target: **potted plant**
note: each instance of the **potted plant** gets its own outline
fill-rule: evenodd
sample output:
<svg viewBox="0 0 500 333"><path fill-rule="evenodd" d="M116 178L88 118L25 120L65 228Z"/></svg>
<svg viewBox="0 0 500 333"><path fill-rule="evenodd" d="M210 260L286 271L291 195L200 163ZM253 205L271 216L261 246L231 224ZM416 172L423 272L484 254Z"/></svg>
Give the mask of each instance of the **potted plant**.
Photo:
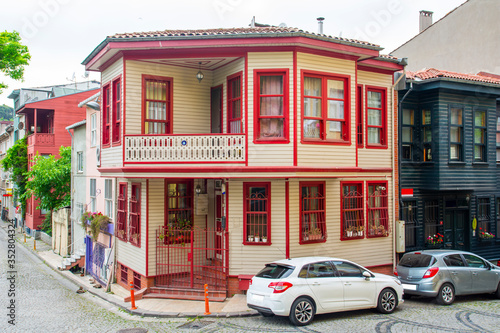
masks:
<svg viewBox="0 0 500 333"><path fill-rule="evenodd" d="M131 235L130 238L133 241L131 242L138 243L139 234L137 233L135 233Z"/></svg>
<svg viewBox="0 0 500 333"><path fill-rule="evenodd" d="M250 242L254 242L254 236L252 235L248 235L248 241Z"/></svg>
<svg viewBox="0 0 500 333"><path fill-rule="evenodd" d="M363 236L363 232L364 230L363 226L358 226L357 231L357 235L361 237Z"/></svg>
<svg viewBox="0 0 500 333"><path fill-rule="evenodd" d="M313 228L309 230L309 240L318 240L322 239L323 234L320 228Z"/></svg>
<svg viewBox="0 0 500 333"><path fill-rule="evenodd" d="M259 242L260 240L260 235L258 234L254 236L254 242Z"/></svg>
<svg viewBox="0 0 500 333"><path fill-rule="evenodd" d="M353 233L354 227L351 226L347 228L346 231L347 237L353 237Z"/></svg>
<svg viewBox="0 0 500 333"><path fill-rule="evenodd" d="M483 229L481 228L479 228L479 241L484 242L489 242L494 240L495 236L495 235L489 232L481 230Z"/></svg>
<svg viewBox="0 0 500 333"><path fill-rule="evenodd" d="M267 241L267 236L262 236L262 242L266 243Z"/></svg>
<svg viewBox="0 0 500 333"><path fill-rule="evenodd" d="M443 239L444 237L442 234L438 233L432 236L428 236L426 240L425 246L428 248L441 248L444 241Z"/></svg>

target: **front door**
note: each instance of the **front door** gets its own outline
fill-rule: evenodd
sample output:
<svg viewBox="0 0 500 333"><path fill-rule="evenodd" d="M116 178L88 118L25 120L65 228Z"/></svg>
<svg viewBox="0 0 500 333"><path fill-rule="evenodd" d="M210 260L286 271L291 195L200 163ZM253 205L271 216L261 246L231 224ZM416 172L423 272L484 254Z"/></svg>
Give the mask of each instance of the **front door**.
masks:
<svg viewBox="0 0 500 333"><path fill-rule="evenodd" d="M222 133L222 86L220 86L211 88L211 133Z"/></svg>
<svg viewBox="0 0 500 333"><path fill-rule="evenodd" d="M222 200L223 198L221 190L217 189L215 192L215 238L214 242L215 246L215 256L217 260L222 260L222 243L223 231L222 220L224 215L223 210Z"/></svg>
<svg viewBox="0 0 500 333"><path fill-rule="evenodd" d="M446 248L461 250L468 250L466 239L467 226L468 216L468 211L464 209L457 209L449 210L449 209L445 211L444 232L444 242Z"/></svg>

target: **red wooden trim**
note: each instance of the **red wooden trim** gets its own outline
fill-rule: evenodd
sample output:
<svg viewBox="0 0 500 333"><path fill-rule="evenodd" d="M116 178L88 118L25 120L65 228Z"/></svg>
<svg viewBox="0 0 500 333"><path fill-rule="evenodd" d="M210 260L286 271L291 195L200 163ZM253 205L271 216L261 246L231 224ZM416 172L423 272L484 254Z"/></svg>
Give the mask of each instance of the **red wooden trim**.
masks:
<svg viewBox="0 0 500 333"><path fill-rule="evenodd" d="M247 123L244 124L243 119L244 119L243 114L240 114L241 129L240 133L232 133L230 127L230 121L238 118L233 118L232 108L230 104L233 100L232 95L232 91L230 83L232 81L239 78L240 84L240 95L239 99L240 107L240 113L244 112L242 105L244 96L247 101L247 95L246 91L247 90L243 91L243 71L238 72L231 75L227 76L226 80L227 92L226 100L227 106L226 132L229 134L245 134L247 129ZM245 71L247 74L247 59L245 62ZM246 75L244 80L247 80L248 75ZM247 106L247 103L245 103L245 110ZM244 116L247 117L247 111Z"/></svg>
<svg viewBox="0 0 500 333"><path fill-rule="evenodd" d="M364 67L372 68L377 67L375 68L382 69L388 71L392 74L396 71L403 70L404 66L400 65L399 63L395 63L390 61L386 61L378 59L374 59L372 58L370 59L360 60L360 65ZM372 67L367 67L369 66L374 66Z"/></svg>
<svg viewBox="0 0 500 333"><path fill-rule="evenodd" d="M326 185L325 187L326 182L322 181L299 181L299 206L300 204L299 213L299 244L301 245L305 244L324 243L327 241L327 229L326 206ZM323 234L323 239L317 240L303 240L302 229L302 223L303 225L302 217L303 213L302 190L303 187L308 187L310 186L318 186L321 188L324 201L324 218L325 218Z"/></svg>
<svg viewBox="0 0 500 333"><path fill-rule="evenodd" d="M145 134L145 125L146 115L145 117L146 109L146 98L145 100L146 94L146 86L145 82L149 79L153 80L164 81L169 83L169 87L167 87L170 100L167 106L170 110L167 110L167 121L169 126L166 129L167 134L173 133L173 121L174 123L173 114L174 103L173 86L174 81L173 77L168 77L152 75L142 74L141 79L142 88L141 97L141 133Z"/></svg>
<svg viewBox="0 0 500 333"><path fill-rule="evenodd" d="M280 173L287 172L330 172L334 173L355 172L392 172L393 168L373 168L351 167L345 167L341 168L335 167L317 167L304 167L300 166L296 167L286 166L264 167L254 166L250 167L238 166L229 166L231 167L224 166L207 168L207 167L200 168L200 167L183 166L177 167L134 167L120 167L98 168L99 172L104 173L114 173L131 172L148 173L152 172L171 173L194 173L205 172L203 173L218 172L228 174L229 172L233 173L270 172ZM216 176L212 178L221 178Z"/></svg>
<svg viewBox="0 0 500 333"><path fill-rule="evenodd" d="M356 185L358 188L359 192L363 198L362 203L362 219L363 217L362 225L366 227L365 224L366 219L365 216L365 206L363 205L364 195L363 181L340 181L340 206L341 211L340 222L340 241L346 241L358 239L363 239L368 231L365 229L363 236L351 237L348 238L344 237L344 232L343 228L344 222L344 214L343 193L343 186Z"/></svg>
<svg viewBox="0 0 500 333"><path fill-rule="evenodd" d="M387 95L387 88L383 87L372 86L366 85L365 88L365 134L366 148L373 149L388 149L388 142L387 137L388 131L387 102L388 104ZM381 92L382 98L382 116L382 123L381 144L369 144L368 141L368 92L370 91ZM369 127L374 127L373 125Z"/></svg>
<svg viewBox="0 0 500 333"><path fill-rule="evenodd" d="M286 259L290 258L290 221L289 214L290 216L289 188L289 183L288 179L286 179L285 184L285 210L286 208L285 215L285 222L286 244L285 253Z"/></svg>
<svg viewBox="0 0 500 333"><path fill-rule="evenodd" d="M142 201L141 194L142 188L141 183L137 182L132 182L130 187L132 192L134 186L138 186L139 198L136 198L139 208L137 213L138 217L139 229L138 227L139 238L140 238L138 243L135 243L131 241L129 236L129 241L131 245L141 248L141 241L142 237L141 230L141 220L142 216L141 214L142 206L141 199ZM131 198L133 193L131 192ZM129 213L130 215L130 211L129 209Z"/></svg>
<svg viewBox="0 0 500 333"><path fill-rule="evenodd" d="M254 69L254 109L253 113L254 123L253 144L287 144L290 142L289 137L289 129L290 125L289 116L289 68L280 69ZM262 75L283 76L283 116L279 118L283 120L283 137L274 139L270 138L263 139L259 138L260 132L260 76Z"/></svg>
<svg viewBox="0 0 500 333"><path fill-rule="evenodd" d="M351 87L351 76L333 73L319 71L301 70L301 90L300 94L301 98L301 143L304 144L327 145L332 145L351 146L351 121L350 113L351 95L350 91ZM319 138L319 139L304 138L304 107L303 109L304 101L304 80L305 76L319 78L323 80L334 79L340 79L344 81L344 115L345 123L343 127L347 140L331 140ZM323 126L326 126L327 112L327 103L322 103L322 115L321 117L324 123ZM326 85L322 83L322 95L321 99L326 98Z"/></svg>
<svg viewBox="0 0 500 333"><path fill-rule="evenodd" d="M293 166L297 166L298 162L298 135L297 130L298 126L297 122L299 118L297 114L298 112L298 106L297 97L298 99L297 82L298 68L297 51L293 50L293 96L294 100L293 121L294 136L293 143Z"/></svg>
<svg viewBox="0 0 500 333"><path fill-rule="evenodd" d="M109 103L109 111L107 117L111 117L111 101L108 100L112 97L111 90L111 83L109 82L103 86L102 85L102 90L101 94L102 98L102 104L101 108L102 112L101 121L101 142L102 148L107 148L111 146L110 128L107 130L108 134L106 142L105 139L104 133L106 132L106 127L110 120L106 118L106 113L107 113L106 109ZM35 118L35 130L36 128L36 116ZM109 91L109 96L107 96L107 91Z"/></svg>
<svg viewBox="0 0 500 333"><path fill-rule="evenodd" d="M121 138L123 134L122 129L123 131L123 113L124 115L123 101L124 91L123 86L122 73L111 80L111 116L110 141L113 146L117 146L121 145ZM116 116L116 93L115 89L117 83L120 83L120 102L121 114L120 123L118 131L118 140L116 141L114 140Z"/></svg>
<svg viewBox="0 0 500 333"><path fill-rule="evenodd" d="M118 196L120 196L120 190L123 185L124 187L124 204L125 220L123 221L124 225L124 237L120 237L117 235L118 227L118 217L116 218L115 229L115 234L118 239L124 242L128 242L128 188L128 182L119 182L118 185ZM118 208L117 210L117 215L118 213Z"/></svg>
<svg viewBox="0 0 500 333"><path fill-rule="evenodd" d="M123 59L123 74L122 87L123 91L122 100L122 134L123 138L125 138L126 130L125 131L126 125L126 74L126 62L124 58ZM124 164L123 161L125 161L125 144L123 144L122 147L122 165Z"/></svg>
<svg viewBox="0 0 500 333"><path fill-rule="evenodd" d="M367 66L359 65L359 70L375 73L387 75L393 75L396 70L392 70L384 69L376 67L371 67Z"/></svg>
<svg viewBox="0 0 500 333"><path fill-rule="evenodd" d="M366 139L364 135L363 110L363 96L364 96L363 92L364 86L361 84L357 84L356 87L356 141L356 166L358 166L358 148L363 148L364 146L365 139ZM358 124L361 128L361 133L362 139L360 144L358 141Z"/></svg>
<svg viewBox="0 0 500 333"><path fill-rule="evenodd" d="M249 128L248 123L248 88L249 90L248 81L248 51L245 55L245 64L244 62L245 70L244 68L245 76L245 119L244 129L245 137L245 141L247 149L245 151L245 165L248 166L248 133L249 135L248 128ZM229 108L228 111L229 113Z"/></svg>
<svg viewBox="0 0 500 333"><path fill-rule="evenodd" d="M271 182L243 182L243 201L244 205L243 210L243 245L271 246L271 222L272 221L271 214ZM249 187L265 187L267 196L267 206L267 241L266 243L262 242L257 243L255 242L248 242L247 228L247 195Z"/></svg>
<svg viewBox="0 0 500 333"><path fill-rule="evenodd" d="M145 218L146 226L146 237L145 242L146 268L146 277L149 277L149 226L149 189L149 179L146 179L146 220Z"/></svg>
<svg viewBox="0 0 500 333"><path fill-rule="evenodd" d="M223 113L224 115L223 107L224 103L223 98L223 84L220 84L220 85L212 87L211 88L211 97L212 95L212 91L220 88L220 105L221 109L220 120L220 126L221 132L223 131ZM212 123L212 112L210 112L210 126ZM211 133L212 135L216 133ZM221 133L219 133L217 134L223 134ZM210 105L211 107L213 106L211 105Z"/></svg>
<svg viewBox="0 0 500 333"><path fill-rule="evenodd" d="M371 181L366 181L366 195L365 206L366 216L365 227L366 233L365 233L367 238L378 238L389 237L390 231L389 205L389 196L388 181L384 180L369 180ZM387 200L387 235L375 235L371 236L368 234L369 212L368 204L369 192L369 186L372 185L380 185L385 186L386 190Z"/></svg>

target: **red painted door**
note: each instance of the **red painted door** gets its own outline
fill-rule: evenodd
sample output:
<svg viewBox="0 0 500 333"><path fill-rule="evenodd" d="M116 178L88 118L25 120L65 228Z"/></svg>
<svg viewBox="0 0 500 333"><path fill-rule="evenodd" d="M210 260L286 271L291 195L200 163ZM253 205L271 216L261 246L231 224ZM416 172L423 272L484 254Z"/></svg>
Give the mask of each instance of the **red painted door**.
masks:
<svg viewBox="0 0 500 333"><path fill-rule="evenodd" d="M214 239L216 259L222 260L222 239L223 235L222 220L223 215L222 194L220 190L216 190L215 195L215 231L215 241Z"/></svg>

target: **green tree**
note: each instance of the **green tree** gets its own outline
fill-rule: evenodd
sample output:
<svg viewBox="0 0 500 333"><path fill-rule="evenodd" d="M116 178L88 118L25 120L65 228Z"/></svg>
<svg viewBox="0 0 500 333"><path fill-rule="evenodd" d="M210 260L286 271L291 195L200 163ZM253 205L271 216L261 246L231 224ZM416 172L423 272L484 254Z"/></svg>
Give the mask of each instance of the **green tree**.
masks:
<svg viewBox="0 0 500 333"><path fill-rule="evenodd" d="M13 108L8 106L4 104L5 105L0 105L0 120L5 120L12 121L13 119Z"/></svg>
<svg viewBox="0 0 500 333"><path fill-rule="evenodd" d="M40 200L38 208L49 210L51 213L55 210L70 205L71 199L70 195L71 167L71 147L60 147L59 152L60 158L57 158L52 155L48 156L41 156L37 154L33 160L34 164L27 173L28 179L26 186L26 191L24 195L24 200L34 196L36 200Z"/></svg>
<svg viewBox="0 0 500 333"><path fill-rule="evenodd" d="M12 173L12 179L16 185L13 193L15 198L24 198L26 190L27 176L28 165L27 148L27 137L19 140L11 147L7 151L5 157L1 160L1 164L4 170L10 170ZM21 204L23 215L26 207L26 201L21 199Z"/></svg>
<svg viewBox="0 0 500 333"><path fill-rule="evenodd" d="M20 43L21 39L20 34L16 31L11 32L5 31L0 33L0 71L4 73L7 76L15 80L22 80L23 78L25 66L27 66L31 58L27 46ZM0 92L1 94L3 89L7 88L7 85L0 81Z"/></svg>

